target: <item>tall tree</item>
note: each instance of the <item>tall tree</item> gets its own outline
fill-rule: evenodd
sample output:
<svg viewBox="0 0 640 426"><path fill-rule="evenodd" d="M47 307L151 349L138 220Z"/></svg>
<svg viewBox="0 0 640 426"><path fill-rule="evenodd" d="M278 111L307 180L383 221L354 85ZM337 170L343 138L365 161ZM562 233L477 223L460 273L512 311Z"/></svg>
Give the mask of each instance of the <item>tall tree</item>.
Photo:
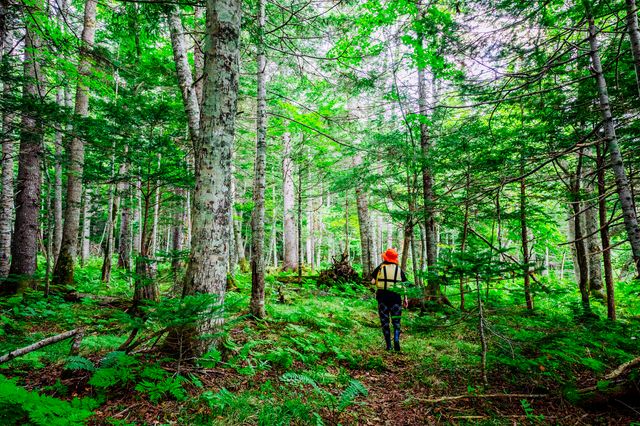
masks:
<svg viewBox="0 0 640 426"><path fill-rule="evenodd" d="M264 298L265 274L264 240L265 232L265 210L266 136L267 127L266 116L266 59L264 38L266 17L265 12L265 0L258 0L257 41L256 45L257 53L257 109L256 132L256 152L254 172L253 208L251 221L252 229L252 256L251 260L252 286L250 309L251 314L258 318L263 318L265 314Z"/></svg>
<svg viewBox="0 0 640 426"><path fill-rule="evenodd" d="M238 87L241 8L242 2L238 0L207 0L203 106L201 113L201 141L195 153L196 161L196 185L193 199L192 218L192 243L190 259L185 280L184 295L193 295L201 293L216 295L218 308L223 305L227 279L230 224L230 163L234 137ZM186 342L189 351L197 355L205 353L212 342L201 338L208 335L222 323L223 318L218 314L205 317L198 323Z"/></svg>
<svg viewBox="0 0 640 426"><path fill-rule="evenodd" d="M14 207L13 196L14 174L14 166L13 121L15 116L12 111L2 111L2 131L1 135L2 147L1 155L2 165L0 204L0 280L8 275L10 266L11 236L11 229ZM8 73L10 69L11 57L14 42L11 30L13 16L9 0L3 0L0 6L0 65L3 71ZM12 85L8 75L2 74L2 96L6 99L10 98L12 93Z"/></svg>
<svg viewBox="0 0 640 426"><path fill-rule="evenodd" d="M74 284L74 266L76 255L80 221L83 175L85 156L85 142L78 136L72 138L69 148L69 163L67 173L67 196L62 241L53 274L53 284ZM80 117L87 117L89 109L89 95L88 80L91 75L90 51L93 47L96 28L96 18L97 0L87 0L85 4L83 29L81 39L80 59L78 67L78 78L75 103L75 114Z"/></svg>
<svg viewBox="0 0 640 426"><path fill-rule="evenodd" d="M639 95L640 95L640 31L638 25L637 6L635 0L625 0L627 16L626 15L627 25L627 30L629 34L629 38L631 43L631 48L635 71L636 79L636 84Z"/></svg>
<svg viewBox="0 0 640 426"><path fill-rule="evenodd" d="M294 213L295 196L295 192L293 175L294 171L292 155L292 147L291 134L286 131L283 136L283 144L284 148L283 157L283 200L284 204L283 208L284 222L283 236L284 240L284 255L283 270L296 270L298 266L298 251L296 245L296 229Z"/></svg>
<svg viewBox="0 0 640 426"><path fill-rule="evenodd" d="M21 121L20 144L18 162L18 173L16 189L16 206L14 228L11 250L11 265L9 273L13 278L8 281L5 291L12 293L21 291L28 285L36 271L39 233L40 226L39 217L41 197L41 167L44 131L40 108L41 103L44 98L44 75L41 67L42 53L42 41L39 32L39 22L43 8L41 2L37 2L26 9L31 13L25 14L26 28L24 42L24 64L23 107Z"/></svg>
<svg viewBox="0 0 640 426"><path fill-rule="evenodd" d="M608 93L607 83L604 74L600 57L599 46L597 38L598 31L595 25L590 5L587 0L584 1L587 10L588 34L593 73L596 83L603 123L605 144L608 148L610 159L610 166L614 174L616 187L623 216L627 237L632 249L632 256L637 275L640 276L640 230L635 209L634 202L622 156L615 130L615 126Z"/></svg>
<svg viewBox="0 0 640 426"><path fill-rule="evenodd" d="M360 179L356 177L357 181L356 188L356 200L359 223L361 245L363 280L369 281L371 273L375 267L374 263L375 261L374 257L373 240L367 195ZM355 158L355 166L361 166L362 162L362 154L360 151Z"/></svg>

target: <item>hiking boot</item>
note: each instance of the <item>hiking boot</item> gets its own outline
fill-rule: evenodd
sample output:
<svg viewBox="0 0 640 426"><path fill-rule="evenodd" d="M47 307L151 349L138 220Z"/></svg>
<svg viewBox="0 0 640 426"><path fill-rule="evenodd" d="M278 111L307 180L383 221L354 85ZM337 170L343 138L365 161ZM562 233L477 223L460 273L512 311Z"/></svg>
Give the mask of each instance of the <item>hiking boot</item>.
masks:
<svg viewBox="0 0 640 426"><path fill-rule="evenodd" d="M401 351L399 341L394 341L394 349L396 352L400 352Z"/></svg>

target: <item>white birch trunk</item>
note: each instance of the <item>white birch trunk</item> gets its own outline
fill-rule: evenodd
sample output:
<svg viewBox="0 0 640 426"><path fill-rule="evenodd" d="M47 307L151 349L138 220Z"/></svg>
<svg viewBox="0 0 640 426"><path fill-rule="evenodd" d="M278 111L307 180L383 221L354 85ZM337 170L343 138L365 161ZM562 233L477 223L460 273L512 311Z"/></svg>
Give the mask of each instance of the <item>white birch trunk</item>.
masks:
<svg viewBox="0 0 640 426"><path fill-rule="evenodd" d="M291 156L292 147L290 133L285 133L283 139L284 144L283 171L283 189L284 211L283 209L284 221L283 235L284 241L284 259L283 270L296 270L298 266L298 252L296 243L295 204L295 193L293 177L294 168Z"/></svg>
<svg viewBox="0 0 640 426"><path fill-rule="evenodd" d="M91 195L87 187L84 194L83 212L82 214L83 218L81 248L81 264L84 266L89 258L90 256L90 241L91 219L92 218L91 211Z"/></svg>
<svg viewBox="0 0 640 426"><path fill-rule="evenodd" d="M14 180L14 164L13 125L14 113L5 110L2 115L2 132L1 136L2 144L1 161L2 159L2 173L1 178L2 190L0 194L0 280L8 275L10 267L11 237L12 235L11 228L14 210L13 190ZM0 34L0 54L3 58L0 62L4 62L13 48L13 38L8 28L8 20L11 15L8 13L4 13L1 18L3 19L2 26L2 34ZM12 90L9 83L3 81L3 86L2 90L5 95L10 95Z"/></svg>
<svg viewBox="0 0 640 426"><path fill-rule="evenodd" d="M265 303L264 299L265 285L264 233L265 227L264 218L265 214L266 144L267 121L266 112L266 58L264 40L264 28L266 20L265 13L265 0L258 0L258 30L257 53L257 111L256 134L256 149L253 200L254 206L251 219L252 229L252 255L251 259L252 287L250 305L250 313L258 318L265 318Z"/></svg>
<svg viewBox="0 0 640 426"><path fill-rule="evenodd" d="M636 274L640 277L640 233L632 194L630 190L629 181L624 167L623 160L615 131L614 122L609 100L607 85L604 75L600 58L596 27L592 16L588 16L589 40L593 71L597 86L601 111L604 125L605 140L610 156L610 166L613 171L628 240L631 246L633 259L636 269Z"/></svg>
<svg viewBox="0 0 640 426"><path fill-rule="evenodd" d="M154 211L152 232L151 245L151 250L149 255L154 258L158 248L158 226L160 203L160 183L159 179L156 183L156 188L154 191ZM158 154L157 169L159 172L161 165L161 154Z"/></svg>

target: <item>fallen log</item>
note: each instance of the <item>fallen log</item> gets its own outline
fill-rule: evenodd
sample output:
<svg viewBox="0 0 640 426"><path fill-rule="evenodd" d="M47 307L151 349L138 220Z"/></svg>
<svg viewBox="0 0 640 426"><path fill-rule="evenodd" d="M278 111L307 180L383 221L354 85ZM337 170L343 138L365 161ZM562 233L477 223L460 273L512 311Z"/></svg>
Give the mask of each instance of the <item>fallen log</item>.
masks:
<svg viewBox="0 0 640 426"><path fill-rule="evenodd" d="M280 276L275 278L277 281L283 283L299 283L299 277L297 276ZM303 281L304 280L306 279L311 280L316 280L318 279L318 275L311 275L307 276L302 276Z"/></svg>
<svg viewBox="0 0 640 426"><path fill-rule="evenodd" d="M583 401L589 402L593 402L599 399L608 399L612 397L620 397L629 393L638 392L636 386L628 376L636 368L640 367L640 356L622 364L609 373L604 376L603 380L599 381L596 385L578 389L577 393Z"/></svg>
<svg viewBox="0 0 640 426"><path fill-rule="evenodd" d="M82 335L82 329L75 329L53 336L49 337L28 346L14 350L0 357L0 364L11 360L47 346L78 335ZM78 339L74 339L72 350L77 349L79 345Z"/></svg>
<svg viewBox="0 0 640 426"><path fill-rule="evenodd" d="M453 401L463 399L470 399L477 398L475 399L493 398L545 398L549 396L548 394L507 394L498 393L494 394L472 394L452 396L446 396L438 398L431 399L419 398L414 398L415 400L426 403L436 403L449 401Z"/></svg>

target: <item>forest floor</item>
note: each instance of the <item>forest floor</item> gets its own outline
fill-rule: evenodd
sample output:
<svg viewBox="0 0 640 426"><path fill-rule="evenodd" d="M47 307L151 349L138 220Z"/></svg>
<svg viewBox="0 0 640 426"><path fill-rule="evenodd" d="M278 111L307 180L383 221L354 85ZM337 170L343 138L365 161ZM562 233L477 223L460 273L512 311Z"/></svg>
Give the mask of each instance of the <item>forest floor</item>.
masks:
<svg viewBox="0 0 640 426"><path fill-rule="evenodd" d="M516 303L520 298L518 283L503 282L490 291L486 306L489 346L487 361L489 387L483 387L477 310L472 304L465 313L443 307L422 315L415 310L403 313L402 353L384 352L373 293L359 285L329 290L316 288L313 282L280 286L272 275L268 277L268 318L257 322L247 317L250 277L238 275L238 289L227 293L225 331L219 337L222 349L211 351L194 366L160 350L152 338L128 354L118 351L134 322L124 310L132 293L126 276L117 272L109 289L99 282L99 269L94 265L77 272L81 293L115 297L106 302L88 298L76 303L31 294L23 299L2 300L0 354L63 331L82 326L87 330L78 355L69 357L69 341L58 343L0 365L0 424L83 424L107 425L210 424L230 425L327 424L396 425L449 424L632 424L640 421L640 398L638 393L585 402L578 399L575 389L598 384L602 377L618 365L640 355L640 308L632 286L620 288L620 300L631 300L635 303L621 308L621 319L615 323L608 322L600 305L593 307L601 319L586 321L580 317L576 292L556 289L552 294L538 294L535 313L528 313ZM140 336L151 336L164 318L151 315ZM169 274L160 270L164 289L169 293ZM17 385L32 392L16 394ZM283 294L286 302L277 302Z"/></svg>

